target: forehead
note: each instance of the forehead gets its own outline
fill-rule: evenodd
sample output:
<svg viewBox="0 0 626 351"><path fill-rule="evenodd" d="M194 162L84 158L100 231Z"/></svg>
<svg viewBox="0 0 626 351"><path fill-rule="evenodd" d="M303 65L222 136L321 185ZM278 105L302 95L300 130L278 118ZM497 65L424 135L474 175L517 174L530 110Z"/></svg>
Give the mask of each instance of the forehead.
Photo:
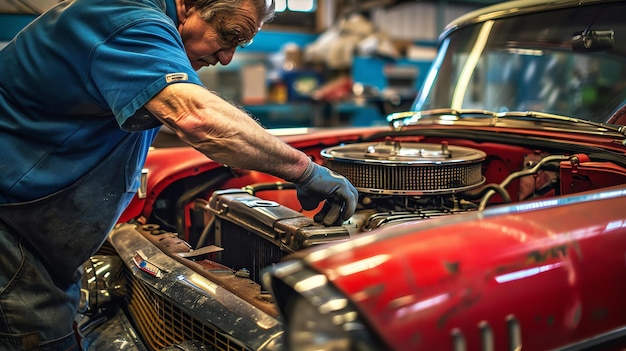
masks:
<svg viewBox="0 0 626 351"><path fill-rule="evenodd" d="M231 13L218 15L218 19L221 25L232 26L241 26L245 30L249 30L254 31L261 26L260 20L255 9L250 1L244 1L239 8L238 8Z"/></svg>

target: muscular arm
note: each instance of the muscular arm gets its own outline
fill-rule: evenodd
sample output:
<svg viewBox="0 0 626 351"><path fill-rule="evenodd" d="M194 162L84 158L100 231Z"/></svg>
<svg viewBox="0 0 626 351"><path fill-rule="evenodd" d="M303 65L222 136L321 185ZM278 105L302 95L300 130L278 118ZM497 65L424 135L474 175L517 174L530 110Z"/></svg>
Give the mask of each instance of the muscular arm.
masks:
<svg viewBox="0 0 626 351"><path fill-rule="evenodd" d="M202 87L194 84L179 83L168 86L146 104L146 108L179 136L183 140L215 161L232 167L262 171L289 180L294 180L304 173L309 161L307 156L270 134L248 115L239 109Z"/></svg>

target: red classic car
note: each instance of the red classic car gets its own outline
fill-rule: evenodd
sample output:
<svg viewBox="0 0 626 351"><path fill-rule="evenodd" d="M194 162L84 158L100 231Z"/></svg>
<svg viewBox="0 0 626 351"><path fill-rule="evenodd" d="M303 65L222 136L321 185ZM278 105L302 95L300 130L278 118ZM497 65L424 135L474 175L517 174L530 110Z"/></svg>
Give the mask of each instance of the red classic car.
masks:
<svg viewBox="0 0 626 351"><path fill-rule="evenodd" d="M86 350L577 350L624 350L626 344L626 147L624 107L626 103L626 1L516 1L495 5L466 15L451 23L440 36L438 53L411 110L389 115L389 126L294 131L276 130L284 140L350 180L360 192L359 205L353 217L339 226L326 227L311 220L313 211L302 211L291 184L259 172L236 169L217 164L189 147L166 145L171 135L164 130L148 157L142 187L100 252L85 264L83 305L77 320Z"/></svg>

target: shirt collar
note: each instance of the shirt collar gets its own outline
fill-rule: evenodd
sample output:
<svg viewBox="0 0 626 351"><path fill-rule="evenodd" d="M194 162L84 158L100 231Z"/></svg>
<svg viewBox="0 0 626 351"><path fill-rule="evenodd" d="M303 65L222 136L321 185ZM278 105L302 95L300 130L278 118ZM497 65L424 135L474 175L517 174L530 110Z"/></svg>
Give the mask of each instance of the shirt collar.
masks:
<svg viewBox="0 0 626 351"><path fill-rule="evenodd" d="M165 0L165 5L166 3L165 9L166 15L172 19L176 27L178 27L179 22L176 7L176 0Z"/></svg>

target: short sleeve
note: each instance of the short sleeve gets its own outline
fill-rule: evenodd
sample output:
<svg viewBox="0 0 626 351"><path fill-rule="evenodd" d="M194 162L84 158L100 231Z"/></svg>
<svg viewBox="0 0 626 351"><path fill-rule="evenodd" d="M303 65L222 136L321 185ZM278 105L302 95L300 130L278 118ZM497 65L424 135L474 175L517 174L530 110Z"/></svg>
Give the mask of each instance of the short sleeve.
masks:
<svg viewBox="0 0 626 351"><path fill-rule="evenodd" d="M142 108L146 103L167 85L184 82L203 85L200 79L190 63L179 35L173 26L167 22L152 21L135 24L121 31L98 46L95 50L92 60L90 76L104 101L112 110L119 125L123 126L130 118L138 114L145 117L146 110Z"/></svg>

